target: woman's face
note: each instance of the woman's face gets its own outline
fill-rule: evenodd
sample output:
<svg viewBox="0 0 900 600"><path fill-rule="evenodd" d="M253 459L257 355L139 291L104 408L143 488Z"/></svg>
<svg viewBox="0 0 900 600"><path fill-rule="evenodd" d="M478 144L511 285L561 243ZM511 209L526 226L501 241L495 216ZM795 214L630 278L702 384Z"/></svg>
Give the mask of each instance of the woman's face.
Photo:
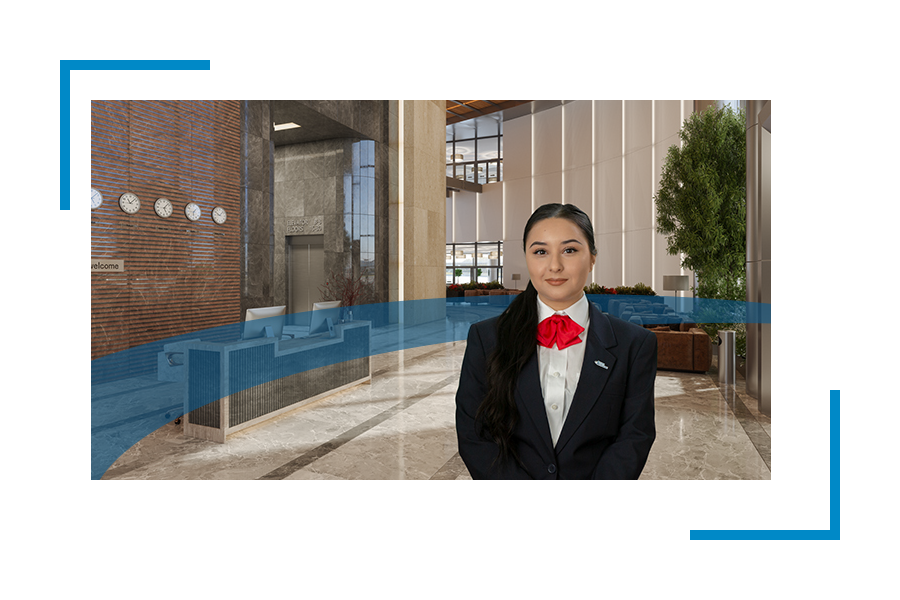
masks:
<svg viewBox="0 0 900 600"><path fill-rule="evenodd" d="M526 262L530 278L542 301L555 310L565 309L580 299L589 274L595 262L595 257L591 254L588 242L581 229L572 221L562 218L548 218L534 224L529 232L525 242Z"/></svg>

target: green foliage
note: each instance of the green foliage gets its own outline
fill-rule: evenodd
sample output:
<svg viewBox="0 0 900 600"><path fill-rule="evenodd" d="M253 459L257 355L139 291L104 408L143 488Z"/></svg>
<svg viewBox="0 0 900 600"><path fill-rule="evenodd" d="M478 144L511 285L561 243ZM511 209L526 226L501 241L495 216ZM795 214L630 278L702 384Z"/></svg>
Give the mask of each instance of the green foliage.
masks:
<svg viewBox="0 0 900 600"><path fill-rule="evenodd" d="M462 269L455 269L454 273L456 277L460 277L462 274Z"/></svg>
<svg viewBox="0 0 900 600"><path fill-rule="evenodd" d="M683 147L670 146L663 168L658 192L654 199L656 203L658 231L668 236L667 252L671 255L683 253L682 266L694 270L697 285L693 293L702 298L744 301L746 297L745 263L746 259L746 128L744 110L736 112L730 107L711 107L700 113L694 113L685 121L680 134ZM737 354L744 355L746 346L746 325L742 323L708 323L699 325L715 340L719 329L732 329L736 331Z"/></svg>
<svg viewBox="0 0 900 600"><path fill-rule="evenodd" d="M632 295L640 295L655 296L656 294L651 287L639 282L632 289Z"/></svg>
<svg viewBox="0 0 900 600"><path fill-rule="evenodd" d="M657 212L657 230L668 237L667 251L671 255L684 253L682 265L695 272L697 283L696 293L699 297L732 300L745 300L746 222L746 152L745 121L743 109L737 112L727 106L720 109L711 107L701 113L694 113L686 120L680 133L683 147L671 146L664 164L658 192L654 198Z"/></svg>
<svg viewBox="0 0 900 600"><path fill-rule="evenodd" d="M460 287L465 290L487 290L504 289L502 285L499 281L495 280L488 283L471 282L463 284L460 284Z"/></svg>
<svg viewBox="0 0 900 600"><path fill-rule="evenodd" d="M615 290L611 288L607 288L596 283L592 283L584 287L584 292L587 294L616 294Z"/></svg>

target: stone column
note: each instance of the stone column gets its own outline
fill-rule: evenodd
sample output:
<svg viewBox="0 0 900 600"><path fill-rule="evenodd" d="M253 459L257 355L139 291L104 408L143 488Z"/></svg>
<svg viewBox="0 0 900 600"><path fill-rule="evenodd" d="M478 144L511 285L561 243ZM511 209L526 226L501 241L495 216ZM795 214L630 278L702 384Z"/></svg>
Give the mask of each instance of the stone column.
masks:
<svg viewBox="0 0 900 600"><path fill-rule="evenodd" d="M445 108L442 101L402 101L392 104L390 111L391 128L389 158L391 171L389 191L390 267L390 301L406 301L445 298L445 226L446 212L445 139L446 125ZM438 318L430 314L407 314L405 322L418 322Z"/></svg>
<svg viewBox="0 0 900 600"><path fill-rule="evenodd" d="M747 214L747 302L771 304L771 250L770 163L771 110L769 101L750 100L745 102L747 131L746 136L747 149L746 190ZM771 323L747 323L747 357L745 378L748 393L757 399L760 412L771 416Z"/></svg>
<svg viewBox="0 0 900 600"><path fill-rule="evenodd" d="M247 308L270 306L274 305L274 183L274 146L270 136L272 126L269 101L243 101L241 133L242 150L241 195L241 310L242 318Z"/></svg>

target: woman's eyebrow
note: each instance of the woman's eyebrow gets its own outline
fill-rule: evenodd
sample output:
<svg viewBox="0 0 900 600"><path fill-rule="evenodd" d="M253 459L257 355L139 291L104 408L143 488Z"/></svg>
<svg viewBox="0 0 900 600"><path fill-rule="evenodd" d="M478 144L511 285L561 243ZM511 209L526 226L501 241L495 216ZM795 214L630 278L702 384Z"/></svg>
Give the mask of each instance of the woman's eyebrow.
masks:
<svg viewBox="0 0 900 600"><path fill-rule="evenodd" d="M578 243L579 245L583 245L579 240L575 239L570 239L561 242L560 245L563 245L571 243ZM544 246L548 245L544 242L540 241L534 241L529 247L529 248L535 245L539 245Z"/></svg>

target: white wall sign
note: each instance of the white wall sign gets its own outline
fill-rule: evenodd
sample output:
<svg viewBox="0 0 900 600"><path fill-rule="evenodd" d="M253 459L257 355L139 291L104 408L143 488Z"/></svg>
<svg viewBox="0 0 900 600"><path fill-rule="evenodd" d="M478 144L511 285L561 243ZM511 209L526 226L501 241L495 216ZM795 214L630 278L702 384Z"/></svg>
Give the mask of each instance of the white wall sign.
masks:
<svg viewBox="0 0 900 600"><path fill-rule="evenodd" d="M96 259L91 259L91 273L97 273L124 272L124 260Z"/></svg>

